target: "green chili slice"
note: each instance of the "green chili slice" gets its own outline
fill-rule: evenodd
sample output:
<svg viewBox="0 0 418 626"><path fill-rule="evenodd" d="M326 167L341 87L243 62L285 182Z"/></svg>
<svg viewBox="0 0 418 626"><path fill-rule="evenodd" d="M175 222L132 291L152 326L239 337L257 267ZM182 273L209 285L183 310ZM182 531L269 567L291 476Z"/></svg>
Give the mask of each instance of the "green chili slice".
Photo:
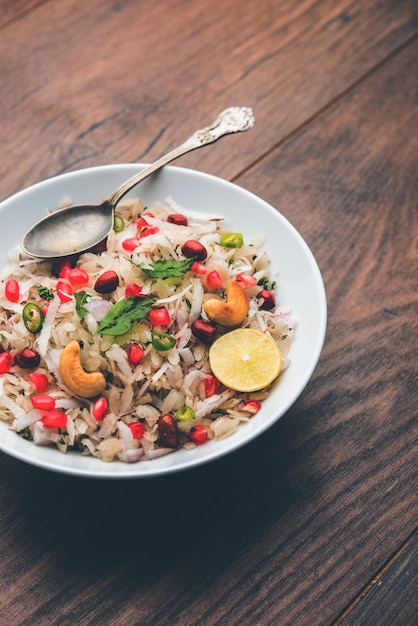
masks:
<svg viewBox="0 0 418 626"><path fill-rule="evenodd" d="M232 232L222 234L220 238L220 243L223 247L230 248L238 248L244 246L244 241L242 233Z"/></svg>
<svg viewBox="0 0 418 626"><path fill-rule="evenodd" d="M169 350L173 348L176 343L176 339L168 333L154 330L152 333L152 345L157 351L164 352Z"/></svg>
<svg viewBox="0 0 418 626"><path fill-rule="evenodd" d="M188 422L193 420L196 416L196 414L192 407L190 407L186 405L185 405L179 409L175 412L175 416L179 421L184 422Z"/></svg>
<svg viewBox="0 0 418 626"><path fill-rule="evenodd" d="M125 224L124 220L122 216L116 213L114 215L113 230L118 233L123 231L125 226Z"/></svg>
<svg viewBox="0 0 418 626"><path fill-rule="evenodd" d="M42 311L39 306L34 303L27 303L24 307L22 313L23 320L26 328L30 332L34 334L40 331L42 327L44 319L44 315Z"/></svg>

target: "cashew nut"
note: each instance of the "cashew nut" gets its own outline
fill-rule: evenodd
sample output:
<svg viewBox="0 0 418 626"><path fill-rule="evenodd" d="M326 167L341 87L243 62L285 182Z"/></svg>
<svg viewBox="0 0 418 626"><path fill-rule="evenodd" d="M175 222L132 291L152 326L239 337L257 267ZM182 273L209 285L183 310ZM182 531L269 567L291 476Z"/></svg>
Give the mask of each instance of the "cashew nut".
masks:
<svg viewBox="0 0 418 626"><path fill-rule="evenodd" d="M90 398L98 395L103 392L106 386L106 382L105 378L101 372L87 373L81 365L80 356L80 346L77 340L71 340L63 350L60 357L60 370L64 384L76 395L85 398Z"/></svg>
<svg viewBox="0 0 418 626"><path fill-rule="evenodd" d="M240 283L234 280L229 280L227 284L227 302L214 298L206 301L203 306L206 313L210 320L221 325L228 327L232 327L237 326L242 323L248 313L249 307L248 297Z"/></svg>

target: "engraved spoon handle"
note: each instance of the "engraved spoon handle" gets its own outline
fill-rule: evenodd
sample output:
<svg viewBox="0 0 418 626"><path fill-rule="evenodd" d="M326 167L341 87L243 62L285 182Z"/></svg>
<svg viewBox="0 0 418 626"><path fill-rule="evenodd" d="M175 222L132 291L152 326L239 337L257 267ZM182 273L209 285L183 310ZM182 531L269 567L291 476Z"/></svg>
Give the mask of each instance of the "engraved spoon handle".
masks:
<svg viewBox="0 0 418 626"><path fill-rule="evenodd" d="M253 127L255 122L252 109L248 107L230 107L222 112L211 126L198 130L188 139L182 144L157 160L148 167L133 176L112 192L105 202L114 208L125 194L129 192L134 186L153 173L177 158L193 150L201 147L205 145L213 143L223 136L232 133L245 131Z"/></svg>

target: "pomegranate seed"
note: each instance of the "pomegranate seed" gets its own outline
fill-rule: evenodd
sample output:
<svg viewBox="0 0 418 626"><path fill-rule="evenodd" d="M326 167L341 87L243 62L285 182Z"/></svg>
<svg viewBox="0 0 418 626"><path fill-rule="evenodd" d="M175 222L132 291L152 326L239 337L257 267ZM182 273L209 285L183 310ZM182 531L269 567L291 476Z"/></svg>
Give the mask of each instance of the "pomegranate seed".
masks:
<svg viewBox="0 0 418 626"><path fill-rule="evenodd" d="M43 416L41 420L44 425L49 428L57 428L57 429L66 427L67 421L67 416L64 412L54 409L49 411Z"/></svg>
<svg viewBox="0 0 418 626"><path fill-rule="evenodd" d="M14 363L20 367L24 369L30 369L38 366L41 358L39 353L32 349L28 347L15 353L14 358Z"/></svg>
<svg viewBox="0 0 418 626"><path fill-rule="evenodd" d="M104 294L108 294L113 292L119 285L119 277L117 273L113 270L109 270L100 275L97 279L94 285L94 289L97 293Z"/></svg>
<svg viewBox="0 0 418 626"><path fill-rule="evenodd" d="M178 430L177 421L171 414L166 414L159 419L157 428L160 439L161 445L164 447L176 448L178 445Z"/></svg>
<svg viewBox="0 0 418 626"><path fill-rule="evenodd" d="M149 222L147 222L145 218L148 217L154 218L155 216L151 212L147 212L135 220L136 225L138 229L139 230L140 230L149 226Z"/></svg>
<svg viewBox="0 0 418 626"><path fill-rule="evenodd" d="M171 320L170 316L166 308L156 308L152 309L148 312L148 318L153 326L167 326L170 324Z"/></svg>
<svg viewBox="0 0 418 626"><path fill-rule="evenodd" d="M159 227L157 226L149 226L139 232L139 237L140 239L147 236L155 234L159 232Z"/></svg>
<svg viewBox="0 0 418 626"><path fill-rule="evenodd" d="M76 285L86 285L89 281L89 277L86 271L82 269L78 268L74 268L69 270L67 278L71 284Z"/></svg>
<svg viewBox="0 0 418 626"><path fill-rule="evenodd" d="M6 281L4 292L5 290L5 295L8 301L13 302L18 302L20 295L20 291L19 284L15 279L10 279Z"/></svg>
<svg viewBox="0 0 418 626"><path fill-rule="evenodd" d="M31 397L32 404L35 408L43 410L51 410L55 408L55 400L51 396L45 395L35 395Z"/></svg>
<svg viewBox="0 0 418 626"><path fill-rule="evenodd" d="M141 345L133 344L128 348L127 355L128 361L131 367L135 367L140 364L143 358L144 354L144 350Z"/></svg>
<svg viewBox="0 0 418 626"><path fill-rule="evenodd" d="M207 438L207 430L202 426L198 425L191 428L189 434L191 440L197 445L201 445L206 442Z"/></svg>
<svg viewBox="0 0 418 626"><path fill-rule="evenodd" d="M141 422L135 422L128 425L132 433L133 438L136 439L141 439L144 435L145 431L145 427L143 423Z"/></svg>
<svg viewBox="0 0 418 626"><path fill-rule="evenodd" d="M202 320L196 320L191 326L192 334L201 341L206 344L212 343L215 338L217 330L215 325L209 322Z"/></svg>
<svg viewBox="0 0 418 626"><path fill-rule="evenodd" d="M276 303L274 294L270 291L263 289L257 294L257 298L263 300L259 308L263 310L270 310L274 308Z"/></svg>
<svg viewBox="0 0 418 626"><path fill-rule="evenodd" d="M188 221L187 217L181 214L170 214L167 218L167 222L178 225L188 226Z"/></svg>
<svg viewBox="0 0 418 626"><path fill-rule="evenodd" d="M125 291L125 297L130 297L135 296L140 297L144 297L144 294L143 294L140 286L134 283L131 283L126 286Z"/></svg>
<svg viewBox="0 0 418 626"><path fill-rule="evenodd" d="M70 272L72 268L70 263L69 261L65 261L60 265L59 272L59 277L64 279L68 279L69 272Z"/></svg>
<svg viewBox="0 0 418 626"><path fill-rule="evenodd" d="M10 352L6 351L0 353L0 374L5 374L9 372L13 364L13 358Z"/></svg>
<svg viewBox="0 0 418 626"><path fill-rule="evenodd" d="M129 251L133 251L134 250L140 245L140 241L138 237L131 237L126 239L122 242L122 246L125 250Z"/></svg>
<svg viewBox="0 0 418 626"><path fill-rule="evenodd" d="M198 275L202 275L206 274L207 270L207 269L204 265L197 261L196 261L192 264L191 269L191 270L194 274Z"/></svg>
<svg viewBox="0 0 418 626"><path fill-rule="evenodd" d="M250 399L251 400L244 401L240 403L239 407L241 411L245 411L250 413L254 415L255 414L261 409L261 404L258 400Z"/></svg>
<svg viewBox="0 0 418 626"><path fill-rule="evenodd" d="M45 317L46 315L49 307L50 301L46 300L45 300L38 302L38 305L44 315Z"/></svg>
<svg viewBox="0 0 418 626"><path fill-rule="evenodd" d="M32 372L28 374L28 380L34 385L36 390L38 394L42 394L46 392L49 386L49 381L47 377L44 373L38 372Z"/></svg>
<svg viewBox="0 0 418 626"><path fill-rule="evenodd" d="M186 258L190 258L195 257L197 261L203 261L207 256L207 251L205 247L198 241L194 240L187 240L183 245L181 249L183 254Z"/></svg>
<svg viewBox="0 0 418 626"><path fill-rule="evenodd" d="M135 220L135 224L136 224L138 230L140 230L149 226L148 222L141 216Z"/></svg>
<svg viewBox="0 0 418 626"><path fill-rule="evenodd" d="M218 394L220 390L220 382L215 376L211 375L207 375L204 380L205 397L207 398L212 396Z"/></svg>
<svg viewBox="0 0 418 626"><path fill-rule="evenodd" d="M252 286L257 284L257 279L253 276L249 274L241 273L236 275L236 281L240 282L241 283L245 286Z"/></svg>
<svg viewBox="0 0 418 626"><path fill-rule="evenodd" d="M214 270L210 272L209 272L206 279L207 287L210 289L221 289L223 286L223 281L218 271Z"/></svg>
<svg viewBox="0 0 418 626"><path fill-rule="evenodd" d="M108 403L106 398L102 396L102 397L98 398L94 404L93 403L92 413L94 417L97 421L102 421L107 414L108 412Z"/></svg>
<svg viewBox="0 0 418 626"><path fill-rule="evenodd" d="M57 284L57 293L62 303L68 302L72 300L73 298L73 289L71 285L63 280L59 280Z"/></svg>

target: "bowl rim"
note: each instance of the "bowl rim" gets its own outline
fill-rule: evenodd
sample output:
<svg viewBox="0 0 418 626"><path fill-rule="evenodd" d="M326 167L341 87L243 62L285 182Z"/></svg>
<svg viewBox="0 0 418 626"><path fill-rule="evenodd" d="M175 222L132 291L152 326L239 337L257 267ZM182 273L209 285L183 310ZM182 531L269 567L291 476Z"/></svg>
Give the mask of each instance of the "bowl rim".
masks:
<svg viewBox="0 0 418 626"><path fill-rule="evenodd" d="M272 417L244 437L235 437L236 433L228 438L229 446L220 446L218 441L210 442L204 446L214 444L207 454L200 453L201 447L196 448L197 453L186 460L175 464L160 464L158 459L132 464L120 462L106 463L93 457L85 457L96 461L97 468L92 470L66 466L55 461L67 457L54 448L44 448L48 452L45 457L52 456L54 463L45 458L29 457L24 452L30 449L23 445L6 446L0 436L0 450L6 454L26 463L42 469L79 477L112 479L141 478L155 477L193 469L232 453L257 438L279 420L299 398L311 378L319 360L325 339L327 326L327 301L324 283L318 264L310 248L299 232L283 214L259 196L235 183L196 169L168 165L153 176L156 177L164 172L169 176L191 177L210 185L220 186L263 206L267 212L274 215L297 241L309 261L309 266L315 281L318 311L320 324L318 328L313 349L310 355L309 365L304 369L304 375L297 393L291 394L287 401L283 403L277 416ZM65 186L66 181L77 180L81 178L109 173L122 175L121 182L134 173L148 166L148 163L120 163L94 166L75 170L47 178L25 188L7 198L0 203L0 211L7 211L10 205L23 201L34 193L40 193L52 185ZM17 436L17 443L34 446L33 442L26 442ZM141 195L133 190L125 197ZM135 472L132 467L143 468ZM171 454L161 459L172 457Z"/></svg>

